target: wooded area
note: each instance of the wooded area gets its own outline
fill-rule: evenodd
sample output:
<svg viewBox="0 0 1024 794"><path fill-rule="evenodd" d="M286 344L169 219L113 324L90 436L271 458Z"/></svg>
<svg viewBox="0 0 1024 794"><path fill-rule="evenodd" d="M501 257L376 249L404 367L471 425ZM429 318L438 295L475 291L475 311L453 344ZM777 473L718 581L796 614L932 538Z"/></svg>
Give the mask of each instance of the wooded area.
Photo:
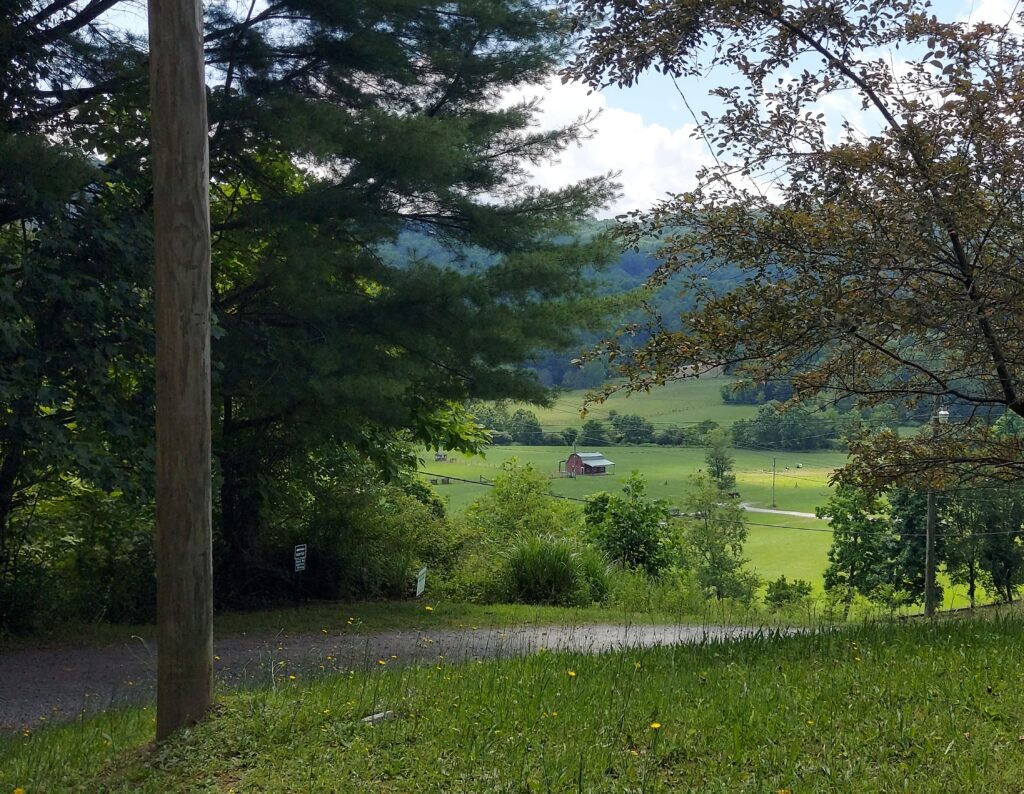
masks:
<svg viewBox="0 0 1024 794"><path fill-rule="evenodd" d="M577 316L601 319L583 271L607 259L609 248L599 236L573 241L574 231L612 192L602 176L553 193L528 186L523 163L548 159L582 134L579 124L556 130L533 130L531 103L496 106L490 97L548 74L562 53L561 21L530 4L469 3L455 11L400 2L383 7L338 1L300 7L280 2L246 14L225 3L206 6L205 37L210 125L213 421L216 590L219 603L258 603L293 587L271 558L310 515L316 492L369 474L408 485L412 451L419 443L473 450L485 439L458 404L469 398L541 399L545 392L532 373L515 367L537 350L563 348L574 340ZM153 483L151 184L146 42L121 21L114 2L47 3L26 1L5 7L3 140L3 425L0 429L0 608L4 625L34 622L51 559L62 556L60 522L91 508L90 533L102 533L112 578L135 591L81 606L115 617L145 617L145 579L152 560L145 527ZM425 260L386 262L380 247L412 228L456 253L469 245L490 252L490 268L462 272ZM134 516L134 530L114 526L113 514Z"/></svg>

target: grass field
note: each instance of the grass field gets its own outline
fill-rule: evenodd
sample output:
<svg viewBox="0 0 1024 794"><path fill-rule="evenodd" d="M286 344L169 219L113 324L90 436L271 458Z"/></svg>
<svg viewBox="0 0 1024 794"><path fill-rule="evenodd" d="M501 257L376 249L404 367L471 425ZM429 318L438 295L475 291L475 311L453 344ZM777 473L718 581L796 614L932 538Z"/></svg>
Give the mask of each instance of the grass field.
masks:
<svg viewBox="0 0 1024 794"><path fill-rule="evenodd" d="M552 477L552 491L559 495L580 498L601 490L617 491L631 472L638 471L646 477L649 495L678 505L687 492L689 479L705 466L706 449L698 447L636 446L606 445L579 447L581 451L601 451L616 464L614 475L571 478L558 476L558 464L572 453L572 447L506 446L491 447L485 457L456 456L448 462L435 462L428 457L422 468L431 475L474 481L469 483L453 481L448 485L437 484L437 491L448 500L453 511L462 510L479 495L482 486L480 478L491 481L505 463L513 457ZM846 461L845 453L835 452L779 453L733 449L738 490L743 500L764 508L771 505L773 456L776 460L776 506L780 509L811 513L828 499L828 479L834 469Z"/></svg>
<svg viewBox="0 0 1024 794"><path fill-rule="evenodd" d="M558 462L569 455L571 448L512 446L492 447L485 458L457 458L449 462L425 463L424 471L451 479L448 485L437 484L436 490L449 501L450 509L459 512L479 497L487 486L480 479L493 480L504 462L514 457L552 476L552 491L558 495L580 499L600 490L617 491L634 469L646 475L650 495L678 506L687 492L689 478L704 466L704 448L647 446L603 446L599 449L616 463L615 475L571 479L557 476ZM828 499L828 476L845 461L845 454L836 452L786 453L734 450L737 487L743 500L765 508L772 504L772 457L777 458L775 495L777 508L809 513ZM747 551L754 570L767 580L782 576L807 579L820 591L830 540L827 522L799 517L751 513Z"/></svg>
<svg viewBox="0 0 1024 794"><path fill-rule="evenodd" d="M154 748L151 708L112 712L68 725L0 739L0 791L209 792L665 792L699 790L711 792L1020 791L1024 773L1024 687L1023 624L1019 618L877 625L793 636L698 646L637 650L593 656L544 653L499 662L381 669L230 694L206 722ZM361 721L364 716L387 711L392 715L374 725Z"/></svg>
<svg viewBox="0 0 1024 794"><path fill-rule="evenodd" d="M674 382L646 393L629 394L619 391L603 403L590 405L586 419L607 420L609 411L614 410L621 414L639 414L658 426L673 424L681 426L709 420L726 426L737 420L750 418L758 412L758 406L726 404L721 399L721 388L733 382L730 377L706 377L697 379ZM551 407L543 408L526 405L516 405L511 408L523 407L534 412L546 431L581 426L580 412L587 398L587 389L562 392Z"/></svg>

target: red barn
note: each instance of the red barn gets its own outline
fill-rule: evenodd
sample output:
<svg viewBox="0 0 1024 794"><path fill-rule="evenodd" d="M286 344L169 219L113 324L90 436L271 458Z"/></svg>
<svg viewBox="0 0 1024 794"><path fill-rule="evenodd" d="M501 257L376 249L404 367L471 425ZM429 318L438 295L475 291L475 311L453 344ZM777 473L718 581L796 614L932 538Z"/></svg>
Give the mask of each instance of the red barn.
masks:
<svg viewBox="0 0 1024 794"><path fill-rule="evenodd" d="M613 474L615 463L605 458L601 452L573 452L566 461L559 461L559 472L571 477L592 475Z"/></svg>

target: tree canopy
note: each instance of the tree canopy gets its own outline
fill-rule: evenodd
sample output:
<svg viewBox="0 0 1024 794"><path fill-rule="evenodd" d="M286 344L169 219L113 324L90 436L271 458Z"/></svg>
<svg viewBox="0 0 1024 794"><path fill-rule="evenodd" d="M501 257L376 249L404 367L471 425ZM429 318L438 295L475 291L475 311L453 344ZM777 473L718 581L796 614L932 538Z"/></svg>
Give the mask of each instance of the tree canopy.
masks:
<svg viewBox="0 0 1024 794"><path fill-rule="evenodd" d="M1024 414L1024 298L1019 277L1019 245L1024 233L1024 196L1019 165L1024 147L1018 112L1024 89L1020 8L1005 25L938 19L924 0L809 0L805 2L682 2L583 0L572 3L582 46L564 74L594 85L631 85L647 68L706 81L718 71L729 73L695 121L713 163L699 172L696 187L622 218L621 237L633 246L653 236L661 239L662 268L651 278L654 286L679 277L698 299L676 329L652 317L646 343L632 351L613 338L604 347L637 390L667 381L693 365L732 367L755 383L791 382L796 400L853 398L861 405L929 403L936 397L965 407L965 418L932 437L902 438L891 432L877 433L853 446L863 464L849 472L865 482L938 482L947 469L1019 477L1024 463L1020 440L991 433L991 422L1005 412ZM741 272L738 285L724 293L713 291L701 279L724 262ZM841 124L826 113L855 97Z"/></svg>
<svg viewBox="0 0 1024 794"><path fill-rule="evenodd" d="M459 405L468 398L544 400L545 389L521 364L539 352L572 345L582 318L600 319L587 274L608 257L608 243L599 235L578 236L577 226L615 192L603 175L552 192L528 185L527 168L550 159L585 133L583 119L553 131L536 127L537 102L503 98L550 75L565 51L564 17L533 0L460 0L454 3L282 0L251 7L228 2L206 3L205 34L209 105L214 327L213 374L219 572L233 575L224 592L251 593L271 503L309 504L294 491L331 468L371 461L390 478L411 462L411 444L474 450L487 437ZM123 25L127 0L17 0L0 11L0 170L0 372L0 585L12 515L41 480L75 475L105 487L149 486L150 381L150 193L146 41ZM398 238L412 230L458 258L467 250L483 252L480 268L455 268L393 249Z"/></svg>

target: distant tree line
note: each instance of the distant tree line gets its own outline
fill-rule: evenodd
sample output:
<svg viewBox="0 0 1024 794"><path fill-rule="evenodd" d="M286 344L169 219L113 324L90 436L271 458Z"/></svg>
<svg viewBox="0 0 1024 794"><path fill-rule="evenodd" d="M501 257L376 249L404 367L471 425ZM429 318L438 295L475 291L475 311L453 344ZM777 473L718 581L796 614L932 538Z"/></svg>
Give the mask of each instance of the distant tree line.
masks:
<svg viewBox="0 0 1024 794"><path fill-rule="evenodd" d="M723 386L720 391L722 399L725 403L736 404L761 405L771 401L784 402L793 397L793 390L791 381L782 380L762 383L740 383L735 385L729 384Z"/></svg>
<svg viewBox="0 0 1024 794"><path fill-rule="evenodd" d="M635 414L621 414L614 410L608 412L608 420L588 419L579 427L566 427L560 430L545 431L535 412L521 407L511 411L505 402L489 403L477 402L469 404L469 410L477 421L490 432L490 443L500 445L516 444L540 446L580 445L589 446L604 444L654 444L670 446L702 446L708 443L708 435L719 426L714 421L704 421L688 426L669 425L659 429L650 420Z"/></svg>
<svg viewBox="0 0 1024 794"><path fill-rule="evenodd" d="M894 429L900 422L889 405L866 411L866 417L860 412L849 411L844 413L832 408L813 410L800 405L783 410L779 403L771 402L761 407L754 419L738 420L732 424L733 441L736 446L793 451L808 451L845 447L845 439L863 430Z"/></svg>

